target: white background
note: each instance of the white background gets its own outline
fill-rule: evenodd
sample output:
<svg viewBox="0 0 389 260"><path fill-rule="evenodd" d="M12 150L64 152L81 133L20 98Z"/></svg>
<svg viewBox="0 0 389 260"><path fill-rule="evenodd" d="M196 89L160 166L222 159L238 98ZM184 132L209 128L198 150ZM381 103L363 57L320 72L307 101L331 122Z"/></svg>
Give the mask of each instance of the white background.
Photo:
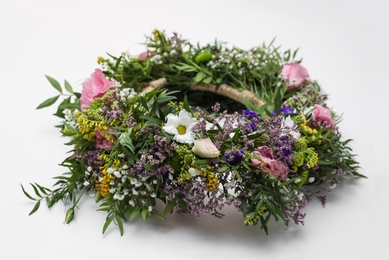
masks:
<svg viewBox="0 0 389 260"><path fill-rule="evenodd" d="M384 0L262 1L247 0L233 1L173 1L65 0L61 1L37 0L33 1L0 0L0 136L1 140L0 173L0 217L1 259L208 259L245 259L250 256L257 259L389 259L388 236L389 232L388 221L388 121L389 2ZM105 56L106 51L116 56L125 50L136 54L143 50L144 35L149 35L154 28L164 29L169 33L175 31L194 42L209 43L216 38L243 48L248 48L276 38L276 45L282 45L283 50L300 48L299 53L312 78L318 80L325 92L330 94L329 105L344 116L340 128L344 137L354 139L352 146L363 168L361 172L370 178L346 182L329 194L326 209L314 200L307 209L306 225L293 227L286 231L281 223L271 223L269 237L255 227L244 227L242 216L231 209L222 221L207 216L196 219L192 217L168 216L167 222L151 218L147 223L140 220L125 224L125 234L121 238L117 229L111 227L105 236L100 235L106 214L97 211L93 198L83 198L73 223L64 225L65 207L59 203L49 210L43 204L40 210L32 216L27 216L33 205L22 193L20 184L27 186L29 182L36 182L49 187L55 182L51 178L67 170L58 166L70 148L63 145L65 141L54 126L60 120L52 115L54 108L34 110L40 102L56 94L43 75L47 74L61 81L66 79L80 91L80 84L96 69L98 56Z"/></svg>

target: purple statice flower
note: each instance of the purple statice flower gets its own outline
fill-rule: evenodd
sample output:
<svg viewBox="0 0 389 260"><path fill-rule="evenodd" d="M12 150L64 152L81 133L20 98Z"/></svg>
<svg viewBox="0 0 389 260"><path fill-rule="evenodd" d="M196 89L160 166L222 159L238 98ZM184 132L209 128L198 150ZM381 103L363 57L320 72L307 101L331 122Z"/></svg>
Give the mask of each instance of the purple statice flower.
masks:
<svg viewBox="0 0 389 260"><path fill-rule="evenodd" d="M293 108L292 108L288 106L285 106L281 108L281 113L285 115L291 114L295 113L294 112ZM275 115L276 117L276 113L275 109L272 113L273 118Z"/></svg>
<svg viewBox="0 0 389 260"><path fill-rule="evenodd" d="M215 113L216 111L216 113L220 111L221 107L221 106L217 101L211 108Z"/></svg>
<svg viewBox="0 0 389 260"><path fill-rule="evenodd" d="M291 114L295 113L294 112L293 108L292 108L288 106L285 106L281 108L281 112L286 115Z"/></svg>
<svg viewBox="0 0 389 260"><path fill-rule="evenodd" d="M257 130L255 123L257 123L261 120L260 119L258 115L255 111L249 110L247 109L242 111L242 115L243 115L249 119L253 120L253 122L250 122L249 125L252 130L253 131Z"/></svg>
<svg viewBox="0 0 389 260"><path fill-rule="evenodd" d="M224 156L228 164L229 163L230 165L234 165L241 162L243 158L244 152L244 150L242 149L238 150L235 148L234 147L231 151L227 152L225 152Z"/></svg>
<svg viewBox="0 0 389 260"><path fill-rule="evenodd" d="M266 119L264 122L265 127L268 134L266 137L265 144L269 147L273 147L274 155L275 158L283 162L287 165L290 165L291 161L293 143L295 142L295 139L291 133L292 130L288 128L282 128L283 116L282 115Z"/></svg>
<svg viewBox="0 0 389 260"><path fill-rule="evenodd" d="M244 111L243 109L242 114L245 116L250 119L253 119L254 118L258 120L259 121L260 119L257 113L254 111L247 109L245 110Z"/></svg>

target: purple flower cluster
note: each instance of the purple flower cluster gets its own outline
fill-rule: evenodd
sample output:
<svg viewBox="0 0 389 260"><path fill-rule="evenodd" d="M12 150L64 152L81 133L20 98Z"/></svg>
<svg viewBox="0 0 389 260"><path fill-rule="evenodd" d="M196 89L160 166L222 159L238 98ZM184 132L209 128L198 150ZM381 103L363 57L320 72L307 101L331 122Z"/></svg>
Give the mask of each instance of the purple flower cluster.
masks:
<svg viewBox="0 0 389 260"><path fill-rule="evenodd" d="M257 130L256 123L259 123L260 121L260 119L258 115L255 111L249 110L247 109L242 111L242 115L246 117L251 120L253 121L249 123L249 125L252 130L253 131Z"/></svg>
<svg viewBox="0 0 389 260"><path fill-rule="evenodd" d="M236 165L236 164L241 162L243 158L244 153L244 149L241 149L239 150L234 147L230 150L232 151L226 152L225 151L224 156L228 164L229 163L231 165Z"/></svg>
<svg viewBox="0 0 389 260"><path fill-rule="evenodd" d="M275 116L264 121L265 126L267 135L265 143L269 147L273 148L275 158L283 162L287 165L291 165L292 147L295 141L292 134L290 133L292 130L288 128L282 128L283 115L279 116Z"/></svg>

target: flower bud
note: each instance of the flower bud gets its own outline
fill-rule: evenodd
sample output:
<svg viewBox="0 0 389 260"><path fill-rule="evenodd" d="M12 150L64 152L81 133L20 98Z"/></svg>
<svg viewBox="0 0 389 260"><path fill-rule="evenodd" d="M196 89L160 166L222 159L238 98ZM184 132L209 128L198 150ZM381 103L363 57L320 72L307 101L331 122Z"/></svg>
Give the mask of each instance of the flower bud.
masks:
<svg viewBox="0 0 389 260"><path fill-rule="evenodd" d="M194 141L194 145L192 149L192 152L199 156L203 158L215 158L219 157L220 153L220 152L213 143L209 137L208 138L198 139Z"/></svg>
<svg viewBox="0 0 389 260"><path fill-rule="evenodd" d="M73 218L74 216L74 208L71 208L67 211L65 221L67 225Z"/></svg>

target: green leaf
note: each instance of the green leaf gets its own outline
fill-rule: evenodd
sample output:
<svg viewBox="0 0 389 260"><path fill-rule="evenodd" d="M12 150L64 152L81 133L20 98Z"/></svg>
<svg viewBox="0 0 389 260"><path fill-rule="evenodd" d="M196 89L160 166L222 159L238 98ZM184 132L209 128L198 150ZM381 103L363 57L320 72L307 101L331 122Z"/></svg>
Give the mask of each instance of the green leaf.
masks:
<svg viewBox="0 0 389 260"><path fill-rule="evenodd" d="M189 113L191 111L190 106L189 104L187 95L185 95L184 100L184 109L188 111Z"/></svg>
<svg viewBox="0 0 389 260"><path fill-rule="evenodd" d="M48 195L48 192L51 192L51 190L42 186L38 185L40 184L35 183L36 187L38 187L38 188L44 195Z"/></svg>
<svg viewBox="0 0 389 260"><path fill-rule="evenodd" d="M29 216L36 212L39 208L40 206L40 200L38 201L37 202L30 213L29 212Z"/></svg>
<svg viewBox="0 0 389 260"><path fill-rule="evenodd" d="M24 185L21 185L23 192L25 195L27 197L32 200L36 201L36 199L34 198L26 192L23 186Z"/></svg>
<svg viewBox="0 0 389 260"><path fill-rule="evenodd" d="M200 73L199 71L194 79L195 82L200 82L207 76L202 72L200 70Z"/></svg>
<svg viewBox="0 0 389 260"><path fill-rule="evenodd" d="M255 213L258 214L260 210L262 205L263 205L263 200L260 200L257 204L255 208Z"/></svg>
<svg viewBox="0 0 389 260"><path fill-rule="evenodd" d="M141 209L139 208L138 208L134 209L134 210L131 214L129 218L130 222L132 220L140 214Z"/></svg>
<svg viewBox="0 0 389 260"><path fill-rule="evenodd" d="M152 215L159 218L163 220L166 220L166 218L162 215L159 213L155 211L152 211L151 214Z"/></svg>
<svg viewBox="0 0 389 260"><path fill-rule="evenodd" d="M146 220L147 214L147 210L142 210L141 215L143 220Z"/></svg>
<svg viewBox="0 0 389 260"><path fill-rule="evenodd" d="M168 203L165 208L163 214L165 215L173 210L176 205L176 199L174 199Z"/></svg>
<svg viewBox="0 0 389 260"><path fill-rule="evenodd" d="M118 226L120 231L120 235L123 236L124 230L122 221L119 216L116 216L116 222Z"/></svg>
<svg viewBox="0 0 389 260"><path fill-rule="evenodd" d="M39 109L50 106L55 103L60 96L60 95L56 96L55 96L46 100L39 105L36 109Z"/></svg>
<svg viewBox="0 0 389 260"><path fill-rule="evenodd" d="M247 201L244 197L241 202L243 216L246 217L247 211Z"/></svg>
<svg viewBox="0 0 389 260"><path fill-rule="evenodd" d="M64 82L64 86L67 91L72 94L74 94L74 92L70 84L65 80Z"/></svg>
<svg viewBox="0 0 389 260"><path fill-rule="evenodd" d="M203 82L207 84L211 83L212 81L212 77L208 77L204 79Z"/></svg>
<svg viewBox="0 0 389 260"><path fill-rule="evenodd" d="M113 220L114 218L114 216L110 216L112 217L107 218L105 223L103 227L102 234L104 234L106 230L109 226Z"/></svg>
<svg viewBox="0 0 389 260"><path fill-rule="evenodd" d="M30 184L33 188L35 193L38 197L42 198L42 196L39 192L37 187L33 184L30 183Z"/></svg>
<svg viewBox="0 0 389 260"><path fill-rule="evenodd" d="M54 88L62 94L62 89L58 81L53 78L49 76L45 75L48 80Z"/></svg>

